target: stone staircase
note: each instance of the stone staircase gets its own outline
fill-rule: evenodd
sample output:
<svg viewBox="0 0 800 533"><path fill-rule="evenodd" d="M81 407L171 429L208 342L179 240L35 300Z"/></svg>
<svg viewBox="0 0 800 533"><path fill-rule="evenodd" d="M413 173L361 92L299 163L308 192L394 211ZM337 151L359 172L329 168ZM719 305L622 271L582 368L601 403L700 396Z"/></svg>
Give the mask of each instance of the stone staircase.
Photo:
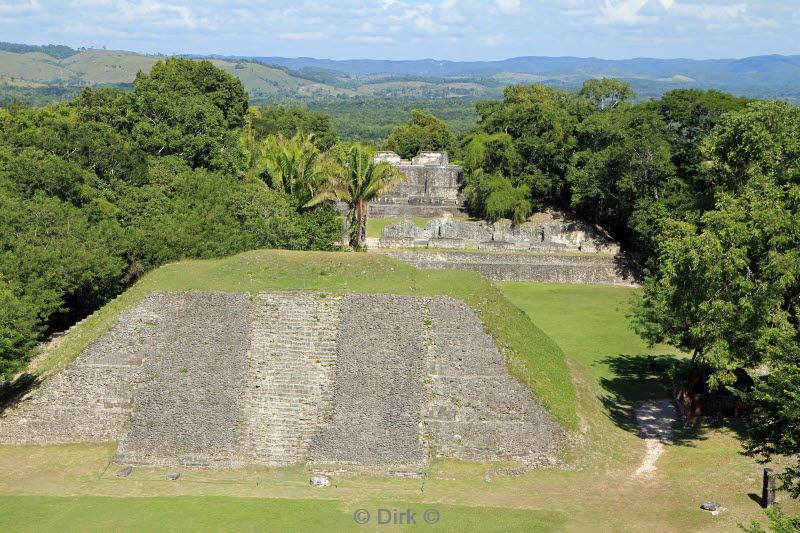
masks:
<svg viewBox="0 0 800 533"><path fill-rule="evenodd" d="M340 315L340 299L327 294L304 292L260 293L254 304L254 316L251 344L247 357L249 367L244 395L244 406L247 417L242 443L243 453L251 463L270 465L287 465L305 462L308 456L309 441L330 409L336 362L336 339Z"/></svg>

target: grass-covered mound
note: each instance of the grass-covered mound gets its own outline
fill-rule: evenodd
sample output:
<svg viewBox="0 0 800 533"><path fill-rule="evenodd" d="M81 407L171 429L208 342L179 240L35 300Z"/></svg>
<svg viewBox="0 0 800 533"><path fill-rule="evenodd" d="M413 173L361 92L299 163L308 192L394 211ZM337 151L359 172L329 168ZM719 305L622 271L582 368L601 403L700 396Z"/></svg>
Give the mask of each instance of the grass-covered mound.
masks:
<svg viewBox="0 0 800 533"><path fill-rule="evenodd" d="M512 374L530 387L534 393L566 430L574 430L577 426L575 391L562 352L554 342L531 322L525 314L515 307L485 278L471 272L421 270L379 255L350 253L321 253L259 250L222 259L180 262L164 266L149 273L129 290L75 328L59 342L42 353L33 370L43 377L54 374L75 359L84 348L110 328L122 311L135 305L146 295L154 291L214 290L257 293L261 291L293 289L326 291L336 293L360 292L401 294L418 296L445 295L464 301L475 311L497 343L507 360Z"/></svg>

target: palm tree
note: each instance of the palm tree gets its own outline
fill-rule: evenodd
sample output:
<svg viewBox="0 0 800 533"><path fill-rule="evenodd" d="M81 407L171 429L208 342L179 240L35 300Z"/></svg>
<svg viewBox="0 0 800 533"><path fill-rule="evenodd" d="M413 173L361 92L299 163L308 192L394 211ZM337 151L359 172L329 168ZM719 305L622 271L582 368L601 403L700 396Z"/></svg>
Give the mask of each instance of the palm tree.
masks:
<svg viewBox="0 0 800 533"><path fill-rule="evenodd" d="M290 194L297 199L300 206L304 206L315 195L326 180L327 166L323 156L313 143L313 136L304 136L299 133L287 140L282 134L268 136L263 140L258 148L258 154L250 174L261 178L270 188Z"/></svg>
<svg viewBox="0 0 800 533"><path fill-rule="evenodd" d="M374 150L362 144L351 144L353 145L340 147L336 154L336 165L327 174L327 178L319 193L306 204L307 207L331 200L345 202L348 206L347 221L350 245L357 249L363 247L366 237L366 230L368 203L375 198L384 195L394 188L397 183L408 179L399 169L385 162L374 163Z"/></svg>

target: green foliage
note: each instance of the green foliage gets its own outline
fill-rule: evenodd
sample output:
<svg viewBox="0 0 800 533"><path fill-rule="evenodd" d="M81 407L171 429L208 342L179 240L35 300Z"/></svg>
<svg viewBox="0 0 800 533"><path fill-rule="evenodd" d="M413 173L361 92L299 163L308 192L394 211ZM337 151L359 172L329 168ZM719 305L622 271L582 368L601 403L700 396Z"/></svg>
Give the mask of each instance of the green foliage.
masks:
<svg viewBox="0 0 800 533"><path fill-rule="evenodd" d="M395 152L404 158L412 158L422 151L452 151L453 137L446 123L435 116L415 108L411 113L412 117L408 124L396 126L390 134L385 145L387 149Z"/></svg>
<svg viewBox="0 0 800 533"><path fill-rule="evenodd" d="M705 214L698 228L686 222L667 223L657 255L658 272L647 279L639 313L642 333L652 340L664 340L694 353L717 371L716 378L724 382L732 380L732 371L740 366L750 367L772 359L778 360L790 357L800 349L798 342L796 298L800 276L800 225L800 185L780 185L768 178L751 181L740 195L720 194L716 209Z"/></svg>
<svg viewBox="0 0 800 533"><path fill-rule="evenodd" d="M597 109L601 111L614 108L621 103L631 100L634 96L634 92L630 83L620 81L608 78L592 79L585 82L579 93L580 96L587 99L594 104Z"/></svg>
<svg viewBox="0 0 800 533"><path fill-rule="evenodd" d="M704 153L711 161L710 171L712 184L722 187L726 190L735 190L753 177L761 175L772 175L779 183L797 183L800 179L800 110L783 102L757 102L749 105L741 111L727 114L721 118L718 125L704 143Z"/></svg>
<svg viewBox="0 0 800 533"><path fill-rule="evenodd" d="M511 219L515 224L523 222L531 213L532 207L529 199L529 189L524 185L514 186L512 182L501 174L485 174L481 169L469 175L465 189L465 196L472 212L491 222L504 218Z"/></svg>
<svg viewBox="0 0 800 533"><path fill-rule="evenodd" d="M413 109L419 109L435 115L446 122L451 130L456 134L466 133L473 127L477 117L474 98L335 98L291 101L291 105L306 105L309 109L319 111L329 115L336 130L343 141L350 142L368 142L377 146L383 145L394 127L407 119Z"/></svg>
<svg viewBox="0 0 800 533"><path fill-rule="evenodd" d="M293 196L302 207L311 200L322 186L329 172L326 157L319 152L313 141L313 136L303 137L299 134L289 139L280 134L269 136L261 141L257 150L257 155L248 174L260 178L273 189Z"/></svg>
<svg viewBox="0 0 800 533"><path fill-rule="evenodd" d="M0 42L0 50L8 52L22 54L40 52L57 59L65 59L78 53L80 51L64 45L55 45L51 44L45 45L31 45L6 42Z"/></svg>
<svg viewBox="0 0 800 533"><path fill-rule="evenodd" d="M800 457L800 330L800 171L798 164L800 153L800 111L781 103L753 103L741 110L722 115L704 141L703 152L707 157L705 181L716 188L715 205L695 222L661 218L659 227L661 238L651 263L655 270L648 276L634 316L637 331L651 342L665 341L692 352L694 360L711 367L710 386L733 383L735 369L766 365L770 374L757 381L751 392L738 394L753 408L745 451L765 461L776 455ZM792 496L800 497L800 462L788 467L780 476ZM797 522L776 512L771 518L772 531L790 530Z"/></svg>
<svg viewBox="0 0 800 533"><path fill-rule="evenodd" d="M131 93L112 89L86 90L75 101L38 110L0 111L0 377L6 378L23 369L33 346L47 331L61 328L90 313L152 267L186 257L215 257L258 247L278 247L294 249L332 249L342 233L341 217L332 207L302 208L312 192L292 186L270 190L262 180L242 175L247 162L247 149L240 139L247 99L240 82L206 62L170 60L155 67L149 76L140 75ZM307 139L294 139L304 156L318 153ZM303 173L298 182L304 185L314 161L303 159Z"/></svg>
<svg viewBox="0 0 800 533"><path fill-rule="evenodd" d="M769 519L768 531L772 533L795 533L800 530L800 517L793 517L785 514L779 506L776 505L765 511L765 513ZM757 521L753 521L749 526L742 526L740 523L740 528L747 533L768 533Z"/></svg>
<svg viewBox="0 0 800 533"><path fill-rule="evenodd" d="M800 457L800 429L797 422L800 418L800 361L791 354L785 360L772 360L772 370L766 378L757 382L752 391L745 395L745 400L753 407L752 420L746 443L746 451L766 462L775 456ZM800 458L794 464L789 466L778 475L784 487L794 499L800 497Z"/></svg>
<svg viewBox="0 0 800 533"><path fill-rule="evenodd" d="M639 253L645 262L654 256L661 220L667 217L696 224L703 212L712 208L714 195L733 186L736 179L729 175L736 170L720 156L720 169L711 169L705 161L712 159L707 145L717 123L727 120L726 113L742 109L749 101L714 91L673 91L660 100L636 105L632 103L633 93L629 83L608 79L588 80L576 94L541 85L507 87L502 102L481 102L476 106L480 119L475 131L464 140L464 163L468 176L480 169L488 174L500 173L517 186L525 186L529 192L528 200L534 208L549 204L573 210L591 222L602 226L630 249ZM485 216L486 198L476 199L475 194L490 194L473 186L471 204L475 216ZM735 139L735 131L744 131L734 123L725 131L722 123L716 134ZM770 104L776 117L787 105ZM793 151L786 145L785 160L790 161ZM713 143L724 151L724 141ZM777 120L766 120L778 128Z"/></svg>
<svg viewBox="0 0 800 533"><path fill-rule="evenodd" d="M663 123L659 115L645 108L621 105L589 116L579 125L576 133L580 149L574 152L566 176L571 192L571 205L592 221L602 225L624 240L632 241L640 251L649 252L652 228L644 228L644 234L631 232L631 222L640 216L639 211L647 210L652 204L667 200L670 182L674 175L669 145L662 135Z"/></svg>
<svg viewBox="0 0 800 533"><path fill-rule="evenodd" d="M313 143L320 151L325 151L333 147L339 140L330 118L327 114L302 108L284 108L276 106L265 106L252 121L252 127L257 138L262 138L275 134L280 134L287 138L300 134L307 135L313 135Z"/></svg>
<svg viewBox="0 0 800 533"><path fill-rule="evenodd" d="M27 297L21 295L20 289L11 285L0 274L0 355L0 376L11 376L24 367L25 358L33 347L39 331L39 325L36 320L37 312L36 306L31 303Z"/></svg>
<svg viewBox="0 0 800 533"><path fill-rule="evenodd" d="M701 148L702 141L711 134L714 128L725 113L743 109L751 100L739 98L717 91L685 90L675 90L667 93L660 99L647 104L656 109L662 117L665 124L665 136L671 147L677 176L692 187L692 195L699 203L698 207L705 209L713 207L713 187L708 187L705 180L706 172L702 165L704 158Z"/></svg>
<svg viewBox="0 0 800 533"><path fill-rule="evenodd" d="M172 58L155 64L149 74L139 73L134 81L133 110L136 115L131 131L132 136L143 149L153 155L178 154L194 167L204 166L231 172L244 167L244 156L240 153L236 134L233 129L242 125L247 108L247 96L241 81L217 68L207 61L198 62L186 59Z"/></svg>
<svg viewBox="0 0 800 533"><path fill-rule="evenodd" d="M471 136L464 150L464 168L469 173L481 170L488 172L499 172L508 176L517 175L521 163L520 158L514 146L512 137L506 133L496 133L492 134L478 133Z"/></svg>

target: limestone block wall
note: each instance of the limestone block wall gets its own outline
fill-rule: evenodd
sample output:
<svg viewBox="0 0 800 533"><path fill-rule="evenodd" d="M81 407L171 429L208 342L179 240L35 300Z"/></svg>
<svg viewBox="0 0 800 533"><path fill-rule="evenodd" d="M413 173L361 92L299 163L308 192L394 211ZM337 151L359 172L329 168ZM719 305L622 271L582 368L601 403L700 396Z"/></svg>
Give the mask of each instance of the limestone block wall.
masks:
<svg viewBox="0 0 800 533"><path fill-rule="evenodd" d="M618 254L621 248L601 231L579 220L571 219L563 213L549 212L540 214L529 221L518 225L513 225L507 220L501 220L494 223L456 219L446 214L429 221L423 229L407 225L404 221L386 226L382 231L380 243L384 247L397 247L411 239L428 248L474 248L492 250L507 250L545 252L565 252L572 251L586 253Z"/></svg>
<svg viewBox="0 0 800 533"><path fill-rule="evenodd" d="M463 168L456 165L450 165L447 152L422 152L410 161L402 159L393 152L380 152L376 155L375 162L386 162L395 166L406 175L407 181L398 183L392 191L370 203L370 216L437 216L447 212L458 213L463 207L463 198L460 192L463 180Z"/></svg>
<svg viewBox="0 0 800 533"><path fill-rule="evenodd" d="M3 413L0 417L0 443L30 443L34 444L117 441L123 436L130 419L135 388L144 378L142 360L155 349L158 336L169 324L163 307L167 295L155 293L145 298L137 307L122 314L114 328L88 347L73 363L23 400L11 413Z"/></svg>
<svg viewBox="0 0 800 533"><path fill-rule="evenodd" d="M420 436L420 411L424 398L422 383L425 348L423 332L423 315L424 299L390 295L359 295L346 296L343 306L347 311L343 313L337 340L336 384L331 415L312 442L311 462L366 465L422 465L427 457Z"/></svg>
<svg viewBox="0 0 800 533"><path fill-rule="evenodd" d="M303 463L357 465L390 469L399 465L424 468L430 455L475 460L514 460L527 465L545 464L558 447L562 431L526 388L511 378L493 341L466 304L447 298L415 298L406 296L354 294L341 297L313 292L271 292L252 296L246 293L194 292L152 294L120 317L120 321L64 370L0 416L0 443L119 442L116 459L122 463L213 467L251 464L282 465Z"/></svg>
<svg viewBox="0 0 800 533"><path fill-rule="evenodd" d="M421 268L471 270L482 274L491 280L500 281L530 281L554 283L597 284L636 286L639 282L639 271L623 256L615 256L584 254L560 254L512 253L449 251L442 250L406 251L385 249L381 253Z"/></svg>
<svg viewBox="0 0 800 533"><path fill-rule="evenodd" d="M247 372L246 355L249 344L252 319L252 308L249 295L241 293L191 292L163 295L161 304L167 323L154 339L154 350L144 358L142 369L144 379L136 389L130 426L118 445L117 460L128 463L159 465L236 466L242 463L237 444L237 432L246 420L241 400Z"/></svg>
<svg viewBox="0 0 800 533"><path fill-rule="evenodd" d="M529 389L509 377L504 360L490 336L483 331L483 325L465 303L448 298L439 297L431 299L427 311L428 315L427 386L429 398L424 407L423 416L425 430L433 451L437 456L482 461L510 460L530 466L548 464L556 450L561 432L550 416L533 397Z"/></svg>

